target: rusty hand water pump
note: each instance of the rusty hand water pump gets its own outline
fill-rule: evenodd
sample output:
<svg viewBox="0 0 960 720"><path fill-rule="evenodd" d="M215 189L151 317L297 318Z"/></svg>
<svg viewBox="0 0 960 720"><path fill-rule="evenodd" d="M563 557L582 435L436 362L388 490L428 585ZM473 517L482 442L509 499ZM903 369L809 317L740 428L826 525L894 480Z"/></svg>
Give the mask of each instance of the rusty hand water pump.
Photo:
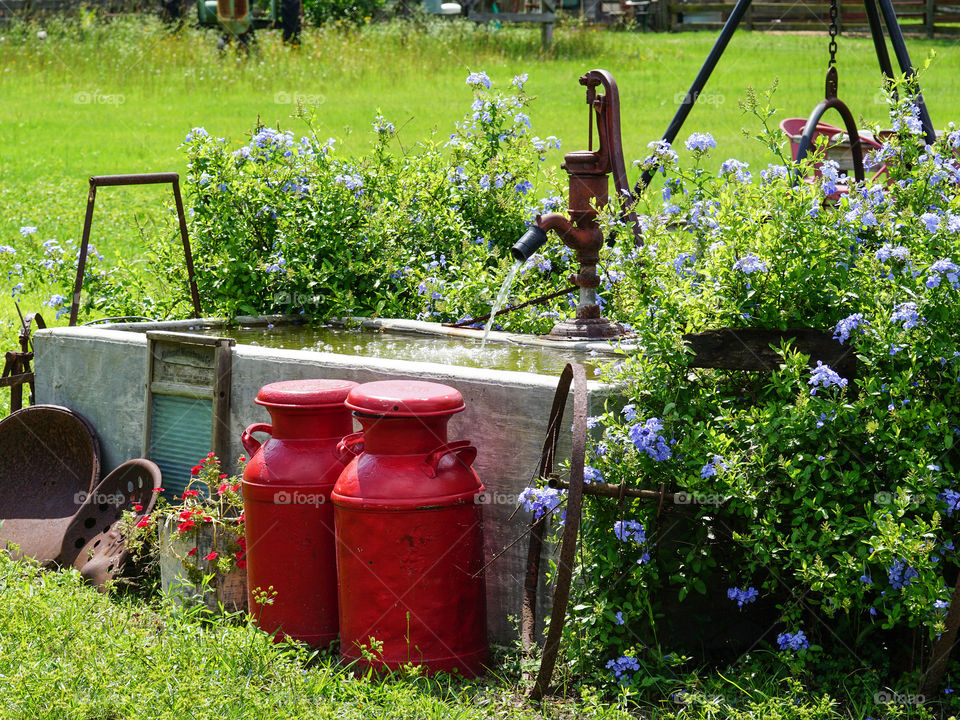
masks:
<svg viewBox="0 0 960 720"><path fill-rule="evenodd" d="M596 69L588 72L578 80L586 89L586 98L589 109L589 149L566 153L562 167L569 175L569 218L555 213L538 216L535 222L510 250L516 260L525 261L546 242L548 230L555 230L563 243L576 252L580 270L569 279L581 290L575 319L567 319L553 328L547 338L565 340L614 338L625 334L624 328L616 322L602 317L596 294L600 281L596 268L604 241L603 232L597 220L599 212L609 201L609 175L613 173L616 189L629 195L622 147L618 90L614 79L607 71ZM598 148L593 150L593 130L595 116L598 138ZM605 92L601 95L596 90L601 84Z"/></svg>

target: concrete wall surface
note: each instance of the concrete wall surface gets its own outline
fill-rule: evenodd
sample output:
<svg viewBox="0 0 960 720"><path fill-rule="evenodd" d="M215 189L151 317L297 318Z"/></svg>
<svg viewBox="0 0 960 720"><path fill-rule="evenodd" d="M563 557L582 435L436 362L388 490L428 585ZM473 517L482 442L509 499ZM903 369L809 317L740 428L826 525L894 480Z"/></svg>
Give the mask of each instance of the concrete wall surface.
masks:
<svg viewBox="0 0 960 720"><path fill-rule="evenodd" d="M435 364L237 345L232 350L230 462L243 453L239 435L251 423L270 421L267 411L253 402L260 387L271 382L309 378L337 378L365 382L388 379L417 379L447 384L462 392L467 410L452 417L449 428L450 440L468 439L480 450L474 467L487 491L484 507L485 563L525 532L530 516L522 510L515 513L519 493L534 482L558 378L527 373L484 370ZM87 417L100 435L104 474L128 459L143 456L147 360L147 338L141 333L77 327L42 330L34 336L37 402L65 406ZM514 641L518 632L509 616L519 617L528 545L524 537L487 568L488 631L491 642L505 644ZM590 414L601 413L610 388L590 382ZM571 395L565 415L560 458L568 457L572 402ZM540 619L549 613L548 592L540 592Z"/></svg>

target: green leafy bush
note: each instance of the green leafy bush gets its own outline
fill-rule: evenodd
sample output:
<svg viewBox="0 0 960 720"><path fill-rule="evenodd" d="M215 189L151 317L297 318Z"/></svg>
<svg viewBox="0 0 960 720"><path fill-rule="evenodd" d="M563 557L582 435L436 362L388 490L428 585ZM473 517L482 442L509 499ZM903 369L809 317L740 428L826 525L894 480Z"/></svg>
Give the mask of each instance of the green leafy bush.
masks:
<svg viewBox="0 0 960 720"><path fill-rule="evenodd" d="M249 144L233 149L225 139L210 137L201 127L192 130L183 146L189 158L188 187L193 206L192 226L199 283L206 311L232 315L275 312L300 313L319 318L348 315L410 317L448 321L485 314L510 262L508 250L538 212L564 202L540 167L549 143L529 136L528 99L521 88L525 78L515 78L516 94L492 93L486 74L473 72L468 81L475 93L470 113L443 142L436 138L417 148L403 148L392 123L379 116L373 122L375 139L370 157L351 160L337 157L334 139L320 140L312 130L298 138L291 132L257 126ZM555 289L560 281L560 250L554 247L520 286L518 300ZM558 305L511 318L514 330L545 330L563 307ZM534 186L548 189L542 201L534 200Z"/></svg>
<svg viewBox="0 0 960 720"><path fill-rule="evenodd" d="M904 669L920 670L941 631L959 562L954 543L959 515L957 437L960 433L960 212L960 132L952 128L931 147L925 145L909 86L892 109L894 133L873 156L874 164L887 163L890 182L854 183L828 161L811 182L794 182L794 172L812 172L786 161L758 172L730 159L712 173L712 137L696 132L685 144L693 153L692 167L681 168L672 149L661 141L642 165L665 174L662 195L648 194L643 210L644 244L638 248L625 236L614 250L619 314L634 323L639 350L608 368L607 378L625 386L628 403L594 418L587 480L681 493L658 518L657 502L589 500L584 510L583 551L574 584L578 595L566 630L567 670L575 675L637 688L664 682L663 693L681 684L685 653L722 663L749 649L773 652L784 666L819 684L837 682L872 666L867 686L897 681ZM856 377L844 378L787 344L779 347L780 369L769 373L694 368L683 334L717 328L810 328L827 331L857 359ZM564 502L560 492L530 490L530 509ZM752 96L747 105L766 125L772 112L763 100ZM784 136L768 129L764 139L779 150ZM916 654L895 656L909 642Z"/></svg>

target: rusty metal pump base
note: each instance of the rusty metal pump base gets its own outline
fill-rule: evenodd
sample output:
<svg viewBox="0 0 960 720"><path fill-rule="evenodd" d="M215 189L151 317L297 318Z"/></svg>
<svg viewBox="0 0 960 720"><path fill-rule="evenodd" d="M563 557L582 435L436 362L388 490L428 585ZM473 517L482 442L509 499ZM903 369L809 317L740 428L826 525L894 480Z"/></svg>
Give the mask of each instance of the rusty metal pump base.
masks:
<svg viewBox="0 0 960 720"><path fill-rule="evenodd" d="M627 332L622 325L606 318L589 318L585 319L571 318L557 324L547 335L541 336L545 339L554 340L606 340L623 337Z"/></svg>

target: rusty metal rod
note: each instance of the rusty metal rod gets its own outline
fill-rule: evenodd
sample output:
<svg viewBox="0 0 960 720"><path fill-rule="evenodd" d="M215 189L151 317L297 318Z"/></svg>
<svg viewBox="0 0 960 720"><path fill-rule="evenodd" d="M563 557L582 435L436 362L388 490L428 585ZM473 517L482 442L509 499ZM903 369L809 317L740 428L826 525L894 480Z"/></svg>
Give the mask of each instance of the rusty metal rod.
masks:
<svg viewBox="0 0 960 720"><path fill-rule="evenodd" d="M583 491L585 495L613 498L625 497L652 501L669 500L678 504L678 497L689 495L681 493L662 493L658 491L633 488L620 484L616 485L602 482L593 482L584 486ZM548 483L551 488L562 489L569 489L571 483L555 478L550 478Z"/></svg>
<svg viewBox="0 0 960 720"><path fill-rule="evenodd" d="M499 310L496 314L497 318L501 315L533 305L540 304L560 296L579 290L578 286L572 286L562 290L527 301L518 305L510 306ZM489 319L491 316L489 313L485 315L455 323L443 323L444 327L457 328L463 328L475 323L481 323Z"/></svg>
<svg viewBox="0 0 960 720"><path fill-rule="evenodd" d="M178 219L179 230L183 247L189 287L195 318L201 317L202 311L196 280L179 183L179 174L172 172L93 176L89 178L89 190L76 277L70 313L69 326L77 325L82 288L89 245L97 188L168 183L172 184Z"/></svg>

